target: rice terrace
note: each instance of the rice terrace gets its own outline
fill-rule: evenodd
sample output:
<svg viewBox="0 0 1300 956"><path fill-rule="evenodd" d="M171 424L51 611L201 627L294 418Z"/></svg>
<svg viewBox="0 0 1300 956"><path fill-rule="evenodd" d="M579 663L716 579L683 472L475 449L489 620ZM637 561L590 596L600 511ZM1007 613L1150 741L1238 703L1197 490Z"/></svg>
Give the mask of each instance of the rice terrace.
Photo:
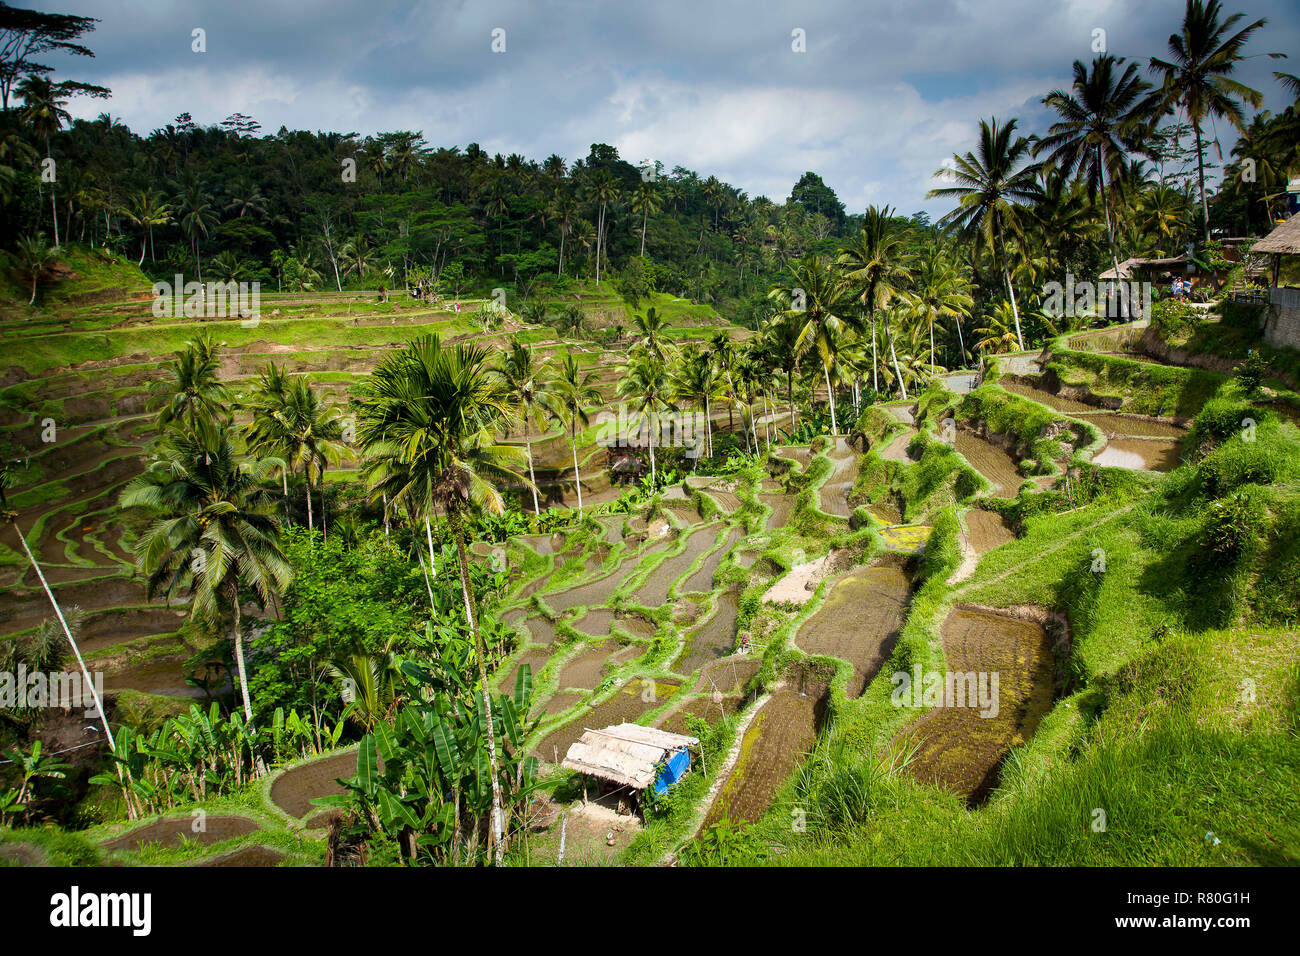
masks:
<svg viewBox="0 0 1300 956"><path fill-rule="evenodd" d="M1055 2L1014 43L1068 51L1024 68L1055 79L1022 102L960 91L983 115L938 114L904 163L848 173L896 139L818 134L822 105L808 105L808 145L748 151L702 137L743 138L700 93L683 137L653 118L674 89L603 91L601 108L516 136L451 115L455 96L488 96L474 70L526 70L533 30L445 11L439 96L398 112L378 103L345 121L306 87L239 105L242 70L215 8L160 61L192 78L151 92L121 70L132 15L68 1L40 11L0 4L0 867L1064 867L1282 867L1300 864L1300 96L1296 10L1265 1L1176 0L1136 6L1102 38ZM798 84L782 56L835 81L860 52L809 22L763 12L754 22L776 25L772 83ZM593 82L568 53L544 81L513 74L510 96L542 109L529 85ZM610 139L562 157L557 150L601 122ZM914 107L881 106L884 114L958 102L924 84ZM872 49L911 34L885 12Z"/></svg>

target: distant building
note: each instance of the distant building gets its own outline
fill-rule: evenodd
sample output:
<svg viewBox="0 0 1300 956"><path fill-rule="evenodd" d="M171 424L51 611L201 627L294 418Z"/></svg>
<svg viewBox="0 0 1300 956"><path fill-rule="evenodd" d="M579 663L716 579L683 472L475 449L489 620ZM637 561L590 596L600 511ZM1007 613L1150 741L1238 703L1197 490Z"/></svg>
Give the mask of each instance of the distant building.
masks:
<svg viewBox="0 0 1300 956"><path fill-rule="evenodd" d="M1293 214L1288 220L1254 245L1251 254L1269 254L1272 260L1269 296L1269 310L1264 321L1264 338L1272 346L1300 349L1300 286L1283 284L1282 271L1283 261L1295 262L1300 255L1300 214Z"/></svg>

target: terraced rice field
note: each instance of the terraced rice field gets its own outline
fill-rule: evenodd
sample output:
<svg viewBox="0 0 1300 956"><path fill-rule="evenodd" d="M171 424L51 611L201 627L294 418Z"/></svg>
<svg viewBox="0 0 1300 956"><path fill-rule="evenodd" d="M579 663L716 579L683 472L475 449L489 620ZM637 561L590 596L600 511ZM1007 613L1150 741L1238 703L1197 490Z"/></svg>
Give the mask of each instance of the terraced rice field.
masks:
<svg viewBox="0 0 1300 956"><path fill-rule="evenodd" d="M963 428L956 431L955 450L964 456L973 468L989 480L994 486L994 494L999 497L1010 497L1014 495L1023 479L1016 464L1007 452Z"/></svg>
<svg viewBox="0 0 1300 956"><path fill-rule="evenodd" d="M686 645L673 666L674 672L685 675L692 673L698 668L726 655L735 644L735 625L738 613L737 596L734 591L726 591L718 596L715 612L700 626L686 635Z"/></svg>
<svg viewBox="0 0 1300 956"><path fill-rule="evenodd" d="M984 800L996 784L999 767L1007 752L1032 737L1042 717L1051 709L1054 695L1055 658L1049 637L1041 625L1007 616L959 607L950 613L941 630L947 665L952 672L990 675L986 687L992 692L992 675L998 676L997 693L988 695L997 708L970 706L972 694L966 697L966 706L940 706L930 711L905 732L899 742L915 740L918 748L910 769L919 780L962 794L974 805Z"/></svg>
<svg viewBox="0 0 1300 956"><path fill-rule="evenodd" d="M698 570L691 574L678 588L681 593L706 592L712 589L714 575L720 565L743 535L743 528L731 528L722 544L707 556Z"/></svg>
<svg viewBox="0 0 1300 956"><path fill-rule="evenodd" d="M180 847L186 842L194 842L209 845L252 833L260 829L256 822L245 817L226 815L222 816L206 815L200 819L187 814L182 817L166 818L132 830L120 836L105 841L100 845L107 851L123 850L135 851L152 844L170 848Z"/></svg>
<svg viewBox="0 0 1300 956"><path fill-rule="evenodd" d="M904 621L910 586L907 576L896 564L880 564L842 577L831 588L822 606L803 624L795 638L798 647L809 654L831 656L850 662L853 670L847 688L848 697L857 698L891 654Z"/></svg>
<svg viewBox="0 0 1300 956"><path fill-rule="evenodd" d="M583 712L546 736L533 752L542 761L553 763L557 755L562 760L569 747L578 740L586 729L607 727L626 722L638 722L643 715L666 705L681 688L679 683L664 680L646 681L635 678L624 684L607 700Z"/></svg>

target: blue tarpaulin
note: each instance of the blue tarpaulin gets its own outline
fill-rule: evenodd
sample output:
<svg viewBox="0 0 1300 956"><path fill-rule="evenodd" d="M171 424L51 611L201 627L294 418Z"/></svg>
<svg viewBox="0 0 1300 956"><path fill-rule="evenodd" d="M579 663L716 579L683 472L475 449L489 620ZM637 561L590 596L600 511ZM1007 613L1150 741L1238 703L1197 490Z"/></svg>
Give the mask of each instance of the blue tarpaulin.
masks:
<svg viewBox="0 0 1300 956"><path fill-rule="evenodd" d="M663 769L654 785L656 794L663 794L690 770L690 759L689 750L684 749L670 755L666 761Z"/></svg>

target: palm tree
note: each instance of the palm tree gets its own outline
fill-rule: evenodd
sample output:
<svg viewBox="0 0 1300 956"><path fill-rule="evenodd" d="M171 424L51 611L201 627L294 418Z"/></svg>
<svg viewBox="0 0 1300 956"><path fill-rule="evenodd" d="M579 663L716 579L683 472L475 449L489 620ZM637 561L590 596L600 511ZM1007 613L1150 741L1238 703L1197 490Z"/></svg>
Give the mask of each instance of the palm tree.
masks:
<svg viewBox="0 0 1300 956"><path fill-rule="evenodd" d="M686 401L695 402L703 412L706 425L705 444L705 454L710 458L713 454L713 447L711 421L711 401L722 392L717 368L706 353L699 350L681 354L677 368L670 377L671 398L675 401Z"/></svg>
<svg viewBox="0 0 1300 956"><path fill-rule="evenodd" d="M786 314L777 314L766 321L761 330L765 346L770 356L771 364L785 373L792 432L797 426L797 412L793 398L793 387L800 356L796 347L802 328L796 318Z"/></svg>
<svg viewBox="0 0 1300 956"><path fill-rule="evenodd" d="M60 85L52 83L47 77L34 73L26 75L15 90L25 103L20 112L23 121L29 124L34 134L45 143L47 160L52 162L51 139L65 124L71 122L71 114L64 108L67 102ZM54 180L51 184L51 206L55 249L60 246Z"/></svg>
<svg viewBox="0 0 1300 956"><path fill-rule="evenodd" d="M977 340L976 346L981 352L986 351L993 354L1014 350L1017 346L1019 341L1017 334L1013 334L1008 319L1015 321L1014 316L1010 315L1007 303L999 303L987 319L988 325L974 330L981 338Z"/></svg>
<svg viewBox="0 0 1300 956"><path fill-rule="evenodd" d="M202 282L201 264L199 256L199 242L201 237L206 237L217 221L217 214L205 195L197 181L190 181L177 199L179 221L182 231L190 241L194 256L198 280Z"/></svg>
<svg viewBox="0 0 1300 956"><path fill-rule="evenodd" d="M616 201L620 193L617 183L609 170L600 169L592 177L589 187L590 200L599 206L599 215L596 227L596 285L600 286L601 262L601 254L606 234L606 211L608 204Z"/></svg>
<svg viewBox="0 0 1300 956"><path fill-rule="evenodd" d="M1202 124L1206 119L1224 118L1239 131L1244 130L1244 114L1238 99L1258 108L1263 101L1261 93L1230 78L1243 58L1242 50L1253 33L1265 26L1268 20L1261 18L1231 33L1245 15L1237 12L1221 20L1222 7L1218 0L1187 0L1181 31L1168 37L1169 60L1151 57L1149 69L1163 81L1155 102L1163 113L1182 108L1193 127L1204 238L1209 241L1208 207L1204 177L1204 149Z"/></svg>
<svg viewBox="0 0 1300 956"><path fill-rule="evenodd" d="M1107 186L1108 177L1113 179L1122 168L1129 152L1145 150L1149 108L1143 98L1151 87L1138 76L1138 66L1130 63L1117 75L1123 61L1108 54L1093 59L1091 70L1081 61L1075 60L1072 92L1054 90L1045 96L1042 102L1056 111L1062 118L1050 127L1047 135L1033 146L1034 155L1047 154L1046 165L1058 169L1066 178L1073 177L1086 182L1089 200L1094 204L1099 191L1107 229L1107 239L1112 265L1118 278L1119 264Z"/></svg>
<svg viewBox="0 0 1300 956"><path fill-rule="evenodd" d="M958 332L961 363L965 363L964 342L961 329L961 317L969 315L974 299L967 293L968 283L955 264L951 262L938 242L933 242L922 252L913 275L912 301L919 315L924 318L929 328L930 365L932 372L935 367L934 325L936 320L952 319Z"/></svg>
<svg viewBox="0 0 1300 956"><path fill-rule="evenodd" d="M652 183L644 181L638 185L631 201L631 206L633 210L643 215L643 224L641 232L641 239L640 254L643 258L645 254L646 231L649 214L660 211L662 204Z"/></svg>
<svg viewBox="0 0 1300 956"><path fill-rule="evenodd" d="M266 491L260 480L266 466L255 458L237 462L232 443L233 427L217 418L197 417L187 429L168 428L160 439L147 470L122 491L120 506L145 508L154 518L134 547L137 567L147 575L147 596L189 589L192 617L216 624L225 609L233 613L233 638L239 685L246 719L253 721L241 635L241 589L251 589L262 607L275 594L282 594L292 580L292 568L280 550L277 525L267 512Z"/></svg>
<svg viewBox="0 0 1300 956"><path fill-rule="evenodd" d="M503 499L493 482L518 481L520 477L510 467L519 450L495 443L492 432L509 421L509 399L499 377L489 372L489 349L468 345L444 347L436 334L418 337L402 351L384 358L363 386L357 438L380 459L393 464L370 489L375 498L380 492L427 515L439 509L448 517L455 538L466 619L475 646L492 784L492 836L497 866L504 860L504 838L494 723L486 675L485 651L471 593L464 527L465 511L476 506L499 515L504 509Z"/></svg>
<svg viewBox="0 0 1300 956"><path fill-rule="evenodd" d="M229 421L230 392L219 379L220 364L217 353L218 348L210 332L203 332L175 353L175 358L167 367L168 377L153 386L154 394L162 398L157 424L161 430L174 423L193 430L199 420Z"/></svg>
<svg viewBox="0 0 1300 956"><path fill-rule="evenodd" d="M559 227L561 235L561 242L557 267L557 276L563 274L565 244L567 236L574 228L576 217L576 204L571 196L566 192L558 190L550 208L550 216L553 222Z"/></svg>
<svg viewBox="0 0 1300 956"><path fill-rule="evenodd" d="M20 238L16 243L20 270L30 276L32 283L32 292L29 302L29 306L34 304L38 283L42 275L58 258L57 249L48 245L42 232L36 236Z"/></svg>
<svg viewBox="0 0 1300 956"><path fill-rule="evenodd" d="M312 499L313 475L323 484L327 464L339 462L348 451L343 441L343 423L340 409L333 402L323 401L305 376L296 375L289 378L285 396L284 423L287 429L288 451L287 462L300 464L304 472L309 531L314 530ZM322 525L324 530L327 518L325 500L322 495Z"/></svg>
<svg viewBox="0 0 1300 956"><path fill-rule="evenodd" d="M729 414L729 427L731 427L731 408L740 409L740 402L733 374L733 367L736 359L734 345L725 331L718 331L709 339L709 354L712 361L727 379L730 397ZM749 432L742 414L742 433L745 437L747 453L750 448ZM757 450L755 441L753 447Z"/></svg>
<svg viewBox="0 0 1300 956"><path fill-rule="evenodd" d="M151 190L139 190L131 199L128 205L120 210L131 222L142 230L141 254L137 266L142 265L147 239L152 262L156 260L153 253L153 227L164 225L170 221L171 207Z"/></svg>
<svg viewBox="0 0 1300 956"><path fill-rule="evenodd" d="M268 362L251 388L249 398L238 403L240 408L252 414L244 430L246 447L249 453L263 457L276 457L284 463L280 470L287 514L289 496L287 478L291 472L295 449L293 433L287 419L289 376L284 367L273 362Z"/></svg>
<svg viewBox="0 0 1300 956"><path fill-rule="evenodd" d="M879 310L888 308L891 302L902 295L903 285L910 280L910 258L905 251L904 228L893 222L893 208L870 206L865 212L862 229L841 252L838 261L845 277L861 290L859 294L865 312L870 314L872 345L873 388L876 389L875 369L877 364L875 353L876 317ZM898 371L898 360L886 312L880 313L885 316L885 330L903 399L907 397L906 388ZM865 327L863 320L859 325Z"/></svg>
<svg viewBox="0 0 1300 956"><path fill-rule="evenodd" d="M648 435L651 470L651 487L656 483L655 439L660 427L660 414L666 410L675 410L676 406L670 400L671 388L668 376L662 359L648 350L638 349L633 352L623 367L623 376L618 387L619 396L632 400L633 409L648 426Z"/></svg>
<svg viewBox="0 0 1300 956"><path fill-rule="evenodd" d="M549 415L569 430L571 442L579 517L582 513L581 481L576 446L576 438L579 426L586 427L589 423L587 409L602 400L602 395L598 387L598 374L594 371L583 372L572 352L561 356L557 372L546 395L546 407Z"/></svg>
<svg viewBox="0 0 1300 956"><path fill-rule="evenodd" d="M663 315L652 306L646 310L646 314L635 314L633 318L634 327L637 334L636 345L643 348L662 362L666 359L664 347L664 339L669 326Z"/></svg>
<svg viewBox="0 0 1300 956"><path fill-rule="evenodd" d="M355 273L359 279L364 279L365 275L375 268L374 253L366 239L363 235L357 234L348 239L340 249L340 258L345 262L343 274L348 275Z"/></svg>
<svg viewBox="0 0 1300 956"><path fill-rule="evenodd" d="M973 236L990 247L1001 268L1007 288L1020 349L1024 348L1014 290L1005 254L1005 241L1009 234L1020 233L1025 204L1035 202L1040 193L1037 181L1037 167L1023 163L1029 157L1030 143L1025 137L1012 138L1017 126L1015 118L1000 126L994 117L990 122L981 121L980 140L976 151L953 157L954 168L936 170L935 177L955 179L955 185L932 189L926 197L958 197L959 206L940 220L941 225L954 227Z"/></svg>
<svg viewBox="0 0 1300 956"><path fill-rule="evenodd" d="M839 435L835 411L835 396L831 381L830 368L834 361L837 337L847 323L843 316L851 305L849 288L844 278L824 258L812 256L802 260L792 269L790 285L774 285L769 294L782 308L783 314L799 324L800 331L795 343L795 352L800 355L815 347L821 360L832 422L832 435Z"/></svg>
<svg viewBox="0 0 1300 956"><path fill-rule="evenodd" d="M531 348L513 339L511 349L504 357L500 372L505 386L508 398L523 426L529 471L530 487L534 503L535 514L540 516L540 505L537 491L529 428L531 419L541 417L546 411L545 396L550 368L548 359L537 360Z"/></svg>

